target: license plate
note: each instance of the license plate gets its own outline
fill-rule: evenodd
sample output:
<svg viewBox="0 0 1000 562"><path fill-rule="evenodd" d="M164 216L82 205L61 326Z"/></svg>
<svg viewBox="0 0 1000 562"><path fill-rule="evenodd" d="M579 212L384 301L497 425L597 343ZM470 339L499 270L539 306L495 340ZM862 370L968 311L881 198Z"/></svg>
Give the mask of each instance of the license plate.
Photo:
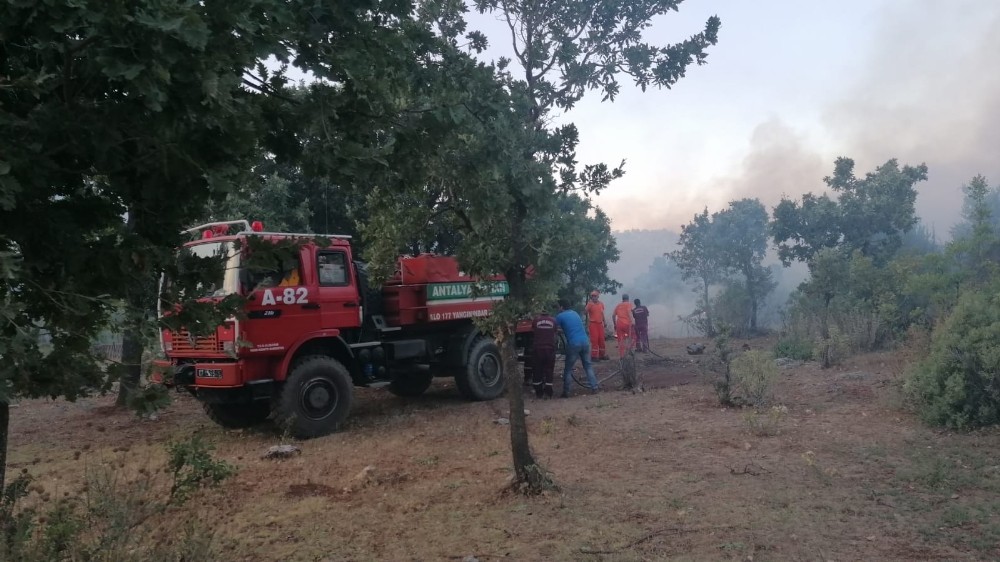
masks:
<svg viewBox="0 0 1000 562"><path fill-rule="evenodd" d="M208 369L198 368L197 371L197 377L200 378L223 379L223 369Z"/></svg>

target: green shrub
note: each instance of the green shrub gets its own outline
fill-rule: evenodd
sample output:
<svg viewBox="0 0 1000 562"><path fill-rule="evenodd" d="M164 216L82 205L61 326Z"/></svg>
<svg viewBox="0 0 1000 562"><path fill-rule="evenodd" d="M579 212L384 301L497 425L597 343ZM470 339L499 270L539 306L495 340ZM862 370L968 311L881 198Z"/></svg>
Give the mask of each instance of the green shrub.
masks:
<svg viewBox="0 0 1000 562"><path fill-rule="evenodd" d="M774 348L774 353L776 357L786 358L804 361L810 361L813 357L813 345L811 341L795 337L788 337L778 341Z"/></svg>
<svg viewBox="0 0 1000 562"><path fill-rule="evenodd" d="M754 350L747 352L733 360L731 367L733 384L735 388L734 395L739 398L742 403L758 407L767 405L770 401L773 382L778 378L778 370L772 354L768 352Z"/></svg>
<svg viewBox="0 0 1000 562"><path fill-rule="evenodd" d="M851 344L850 337L842 332L835 324L829 327L829 338L817 338L813 352L813 357L817 358L823 368L827 368L839 364L852 355L855 349Z"/></svg>
<svg viewBox="0 0 1000 562"><path fill-rule="evenodd" d="M195 491L200 488L214 486L234 473L234 468L224 461L214 459L211 453L213 446L204 443L197 435L186 440L168 445L168 467L173 477L173 481L169 495L170 500L181 504Z"/></svg>
<svg viewBox="0 0 1000 562"><path fill-rule="evenodd" d="M908 395L917 404L920 416L930 423L955 428L967 428L1000 423L1000 292L1000 283L986 289L962 294L955 309L943 324L934 330L929 355L910 372L904 387Z"/></svg>

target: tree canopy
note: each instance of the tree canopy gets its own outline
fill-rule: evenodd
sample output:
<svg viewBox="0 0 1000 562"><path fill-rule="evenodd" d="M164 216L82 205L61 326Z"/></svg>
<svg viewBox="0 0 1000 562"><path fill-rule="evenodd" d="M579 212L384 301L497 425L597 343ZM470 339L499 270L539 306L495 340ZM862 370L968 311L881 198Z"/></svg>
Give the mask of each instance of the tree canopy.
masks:
<svg viewBox="0 0 1000 562"><path fill-rule="evenodd" d="M799 202L784 198L775 209L771 235L777 245L780 259L786 264L795 260L807 262L822 248L840 247L849 251L858 250L885 263L902 245L902 236L917 224L915 208L916 195L915 184L928 178L926 165L900 167L896 159L889 160L861 179L854 175L854 160L844 157L836 159L833 175L823 179L836 196L805 194Z"/></svg>

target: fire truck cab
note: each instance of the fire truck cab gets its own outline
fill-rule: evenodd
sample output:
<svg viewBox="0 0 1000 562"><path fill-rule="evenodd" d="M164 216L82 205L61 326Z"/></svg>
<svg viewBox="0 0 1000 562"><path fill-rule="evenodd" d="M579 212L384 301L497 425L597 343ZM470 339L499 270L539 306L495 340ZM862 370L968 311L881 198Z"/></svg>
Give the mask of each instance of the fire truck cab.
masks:
<svg viewBox="0 0 1000 562"><path fill-rule="evenodd" d="M223 277L205 291L204 298L217 299L236 293L246 299L244 313L225 322L208 336L195 337L185 330L160 332L164 361L158 362L172 384L187 390L201 401L210 419L227 428L248 427L273 416L281 428L298 437L312 437L332 432L347 418L353 401L353 386L385 386L397 396L416 396L428 389L434 376L451 376L462 395L471 400L494 400L504 392L504 379L499 350L492 338L477 329L472 319L489 314L493 303L507 295L507 283L500 277L476 280L462 273L453 257L430 255L398 258L396 274L379 288L370 285L364 264L354 259L349 236L265 232L260 224L243 220L202 225L185 232L201 234L201 238L185 244L181 251L225 260ZM251 271L241 267L249 245L238 242L252 236L271 241L298 239L298 263L275 271ZM329 241L325 244L316 244L317 235ZM523 327L519 339L531 336Z"/></svg>

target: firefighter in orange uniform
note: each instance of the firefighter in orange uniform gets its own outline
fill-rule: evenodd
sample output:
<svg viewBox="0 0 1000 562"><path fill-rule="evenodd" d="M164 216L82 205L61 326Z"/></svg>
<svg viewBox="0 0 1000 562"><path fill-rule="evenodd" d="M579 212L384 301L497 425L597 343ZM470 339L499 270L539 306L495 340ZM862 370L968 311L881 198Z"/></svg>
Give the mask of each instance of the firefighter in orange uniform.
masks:
<svg viewBox="0 0 1000 562"><path fill-rule="evenodd" d="M627 294L622 295L622 302L617 305L613 312L613 324L615 328L618 348L620 358L624 358L626 352L631 346L633 331L632 305Z"/></svg>
<svg viewBox="0 0 1000 562"><path fill-rule="evenodd" d="M605 312L604 305L599 300L599 294L596 290L591 292L589 301L586 306L585 310L587 318L588 332L591 343L591 356L592 360L608 360L605 342Z"/></svg>

